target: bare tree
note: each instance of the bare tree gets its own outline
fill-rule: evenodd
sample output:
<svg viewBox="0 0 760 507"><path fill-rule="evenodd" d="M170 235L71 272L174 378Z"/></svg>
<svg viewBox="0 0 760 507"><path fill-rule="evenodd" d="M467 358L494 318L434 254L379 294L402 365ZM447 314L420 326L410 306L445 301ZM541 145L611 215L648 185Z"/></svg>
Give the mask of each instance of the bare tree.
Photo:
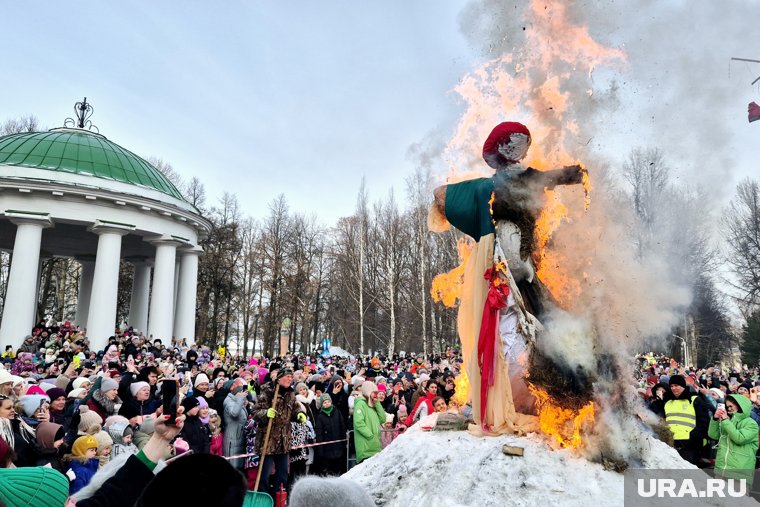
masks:
<svg viewBox="0 0 760 507"><path fill-rule="evenodd" d="M25 116L22 116L5 120L0 126L0 136L3 136L12 134L38 132L46 130L48 128L41 126L41 125L37 117L33 115L29 115Z"/></svg>
<svg viewBox="0 0 760 507"><path fill-rule="evenodd" d="M734 287L739 294L739 298L749 314L760 305L760 186L757 181L747 178L737 186L736 194L724 214L723 221L727 242L729 249L728 262L737 279Z"/></svg>

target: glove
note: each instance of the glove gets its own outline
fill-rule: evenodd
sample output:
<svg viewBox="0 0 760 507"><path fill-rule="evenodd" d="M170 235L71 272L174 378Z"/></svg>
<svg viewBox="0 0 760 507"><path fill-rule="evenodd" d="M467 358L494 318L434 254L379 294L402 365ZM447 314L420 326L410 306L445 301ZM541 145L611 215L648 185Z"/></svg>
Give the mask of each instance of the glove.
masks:
<svg viewBox="0 0 760 507"><path fill-rule="evenodd" d="M276 410L273 408L269 408L267 411L267 417L271 419L275 418L276 414Z"/></svg>
<svg viewBox="0 0 760 507"><path fill-rule="evenodd" d="M305 423L307 418L305 413L301 412L299 412L296 417L297 421L302 424Z"/></svg>

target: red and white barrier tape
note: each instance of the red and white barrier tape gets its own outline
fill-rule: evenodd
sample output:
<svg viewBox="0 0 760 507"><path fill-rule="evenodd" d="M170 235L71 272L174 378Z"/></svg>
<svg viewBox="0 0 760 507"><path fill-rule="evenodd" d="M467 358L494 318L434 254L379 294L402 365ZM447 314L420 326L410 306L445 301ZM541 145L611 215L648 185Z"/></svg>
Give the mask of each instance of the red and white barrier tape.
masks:
<svg viewBox="0 0 760 507"><path fill-rule="evenodd" d="M348 439L343 439L337 440L330 441L311 444L305 444L300 446L292 447L291 450L296 450L305 448L331 444L335 443L346 442ZM227 460L243 458L259 455L256 453L247 453L249 454L233 455L235 456L223 457Z"/></svg>

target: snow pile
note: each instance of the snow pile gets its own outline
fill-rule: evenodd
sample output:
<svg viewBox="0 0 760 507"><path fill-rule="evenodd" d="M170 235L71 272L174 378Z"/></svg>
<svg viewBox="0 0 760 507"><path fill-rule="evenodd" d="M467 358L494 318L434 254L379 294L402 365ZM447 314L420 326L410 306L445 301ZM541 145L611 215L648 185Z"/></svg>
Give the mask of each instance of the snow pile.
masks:
<svg viewBox="0 0 760 507"><path fill-rule="evenodd" d="M601 465L576 456L567 450L554 450L538 435L523 437L506 435L498 437L475 437L464 431L424 432L417 425L409 429L379 454L350 470L345 476L357 482L369 491L378 506L441 506L516 506L559 505L564 506L623 505L623 474L605 470ZM643 468L695 468L681 459L677 452L666 444L652 437L645 444ZM525 448L524 457L506 456L501 449L504 444Z"/></svg>
<svg viewBox="0 0 760 507"><path fill-rule="evenodd" d="M329 356L334 357L352 357L352 355L347 351L339 347L335 346L330 346L329 349Z"/></svg>

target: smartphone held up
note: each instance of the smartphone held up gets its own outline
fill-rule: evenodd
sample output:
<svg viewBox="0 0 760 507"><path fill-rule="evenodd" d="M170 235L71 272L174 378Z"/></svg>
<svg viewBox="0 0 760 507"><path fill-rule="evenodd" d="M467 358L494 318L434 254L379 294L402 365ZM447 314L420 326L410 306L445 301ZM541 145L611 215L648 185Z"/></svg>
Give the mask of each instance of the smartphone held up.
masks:
<svg viewBox="0 0 760 507"><path fill-rule="evenodd" d="M174 425L178 414L178 407L181 403L180 396L179 383L177 378L165 378L162 382L161 392L162 390L163 412L163 416L169 416L166 424Z"/></svg>

